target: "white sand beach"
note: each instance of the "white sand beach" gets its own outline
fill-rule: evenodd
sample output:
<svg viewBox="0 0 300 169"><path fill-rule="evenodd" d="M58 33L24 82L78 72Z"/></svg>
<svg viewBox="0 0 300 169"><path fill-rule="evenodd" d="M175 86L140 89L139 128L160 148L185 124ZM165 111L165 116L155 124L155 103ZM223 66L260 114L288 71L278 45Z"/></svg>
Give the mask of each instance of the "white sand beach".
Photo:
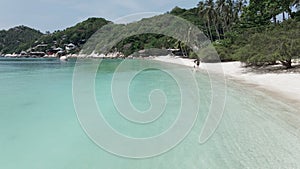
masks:
<svg viewBox="0 0 300 169"><path fill-rule="evenodd" d="M244 68L241 62L229 62L225 63L201 63L200 68L198 69L206 71L210 69L210 72L220 73L224 73L225 77L228 79L238 80L244 83L255 85L262 90L270 93L275 94L280 97L290 99L288 100L294 101L300 103L300 73L291 72L287 73L281 72L283 73L259 73L251 71L250 68ZM184 65L187 66L192 67L195 65L192 59L186 59L177 57L169 56L162 56L158 57L155 57L154 60L171 63ZM219 68L222 67L222 69Z"/></svg>

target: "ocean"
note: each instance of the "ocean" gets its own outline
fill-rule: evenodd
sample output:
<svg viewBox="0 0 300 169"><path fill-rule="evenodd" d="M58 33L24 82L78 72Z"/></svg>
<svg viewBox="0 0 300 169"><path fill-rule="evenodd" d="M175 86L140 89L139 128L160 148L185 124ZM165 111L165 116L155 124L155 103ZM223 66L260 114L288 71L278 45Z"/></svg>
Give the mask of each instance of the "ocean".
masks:
<svg viewBox="0 0 300 169"><path fill-rule="evenodd" d="M150 142L151 147L140 147L132 148L132 152L126 152L128 156L122 154L122 150L129 146L135 146L128 142L121 143L120 140L111 139L108 145L101 145L101 139L109 140L110 134L101 130L95 131L100 141L95 140L78 112L82 106L87 112L91 111L91 107L75 101L86 97L87 89L85 78L81 80L77 87L74 87L74 78L75 66L79 66L87 75L93 72L91 60L77 64L76 59L72 59L67 62L62 62L58 59L16 59L0 58L0 168L7 169L96 169L151 169L155 168L164 169L208 169L221 169L261 168L265 169L284 168L300 168L300 134L299 130L300 114L298 109L259 90L252 86L229 80L227 81L225 102L213 105L211 76L204 72L194 72L190 70L194 78L180 83L167 72L176 69L191 69L186 67L139 59L128 60L125 67L118 69L123 60L117 59L102 60L95 74L93 83L94 99L101 115L109 126L123 137L151 139L155 136L164 135L169 128L177 121L179 116L188 120L189 114L180 115L180 109L184 108L182 98L191 111L195 110L194 104L198 113L191 127L182 140L165 151L145 158L128 157L136 152L143 152L150 149L155 152L156 148L166 144L178 138L171 134L168 140L164 140L160 142ZM127 106L128 97L130 101L130 106L146 115L148 110L165 101L161 114L149 121L142 123L128 119L118 110ZM199 143L199 137L212 106L218 106L223 110L220 122L210 138L205 143ZM136 73L128 86L126 77L137 71L137 68L148 64L163 66L167 71L151 68ZM163 95L156 95L158 100L152 99L148 96L156 89L163 91ZM193 81L197 82L197 91L190 86ZM117 148L111 151L109 145L118 144ZM122 90L127 91L127 98L122 98ZM184 91L191 92L186 95L180 92ZM119 87L116 93L113 87ZM221 95L214 98L223 99ZM217 88L221 87L219 83L216 83ZM182 131L186 124L182 123ZM82 95L82 98L73 98ZM176 131L180 132L180 126Z"/></svg>

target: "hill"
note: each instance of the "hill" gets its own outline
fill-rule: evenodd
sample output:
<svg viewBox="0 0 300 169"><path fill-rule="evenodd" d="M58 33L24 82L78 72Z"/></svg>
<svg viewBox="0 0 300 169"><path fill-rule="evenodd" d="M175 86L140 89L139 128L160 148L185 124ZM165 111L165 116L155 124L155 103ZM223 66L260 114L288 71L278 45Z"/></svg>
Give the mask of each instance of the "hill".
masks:
<svg viewBox="0 0 300 169"><path fill-rule="evenodd" d="M4 30L0 31L0 54L10 54L15 53L19 54L23 51L30 53L38 53L42 56L47 53L52 53L61 52L65 50L68 45L73 44L69 46L70 52L75 52L79 51L82 45L99 29L110 22L102 18L90 18L86 20L66 29L61 31L59 30L52 33L48 33L44 34L37 30L24 26L19 26L8 30Z"/></svg>
<svg viewBox="0 0 300 169"><path fill-rule="evenodd" d="M111 22L101 18L90 18L78 24L77 24L62 31L55 31L55 32L51 34L46 34L44 35L37 41L37 45L46 44L48 49L60 48L64 49L68 44L73 44L73 47L77 47L75 48L77 49L71 52L77 52L86 41L98 30L103 26Z"/></svg>
<svg viewBox="0 0 300 169"><path fill-rule="evenodd" d="M0 31L0 53L5 53L3 54L10 53L19 53L23 50L25 50L29 48L33 43L43 35L40 31L24 26L17 26L17 27L9 29L8 31L4 30Z"/></svg>
<svg viewBox="0 0 300 169"><path fill-rule="evenodd" d="M113 49L117 51L118 52L120 52L126 56L139 54L135 52L143 51L145 49L154 49L152 48L161 49L171 49L169 48L176 50L173 52L175 55L179 55L187 57L187 55L191 56L195 55L191 53L191 49L183 43L171 37L166 36L158 34L151 34L147 33L149 34L143 34L137 35L124 39L117 44ZM199 17L199 10L197 7L189 9L185 9L178 7L176 7L169 12L167 12L167 13L184 19L188 21L192 24L196 26L201 30L204 30L203 32L206 33L202 25L203 25L204 21L203 17ZM157 18L161 18L158 16L154 16L156 17L150 18L151 22L156 23L156 21L160 22L160 19L155 19ZM146 20L145 25L147 25L147 21ZM165 21L166 24L169 21ZM161 23L157 24L160 25ZM111 51L114 52L116 51Z"/></svg>

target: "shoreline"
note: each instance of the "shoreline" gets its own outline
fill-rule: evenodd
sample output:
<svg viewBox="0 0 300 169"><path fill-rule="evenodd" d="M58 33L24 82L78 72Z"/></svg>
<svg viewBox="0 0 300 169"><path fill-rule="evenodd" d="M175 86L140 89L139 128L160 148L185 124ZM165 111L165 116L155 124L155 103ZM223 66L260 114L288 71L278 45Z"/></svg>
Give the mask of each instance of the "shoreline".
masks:
<svg viewBox="0 0 300 169"><path fill-rule="evenodd" d="M224 74L226 80L230 80L239 83L243 83L252 86L256 89L263 92L276 99L276 100L280 100L284 103L294 107L300 106L300 73L291 72L287 73L284 72L280 73L274 73L270 72L266 73L256 73L250 70L252 68L245 68L241 62L223 62L221 63L201 63L199 69L204 71L208 71L218 74ZM152 59L154 60L169 63L182 65L187 66L193 68L195 64L193 59L183 58L168 56L160 56ZM219 67L222 67L222 69L214 69Z"/></svg>

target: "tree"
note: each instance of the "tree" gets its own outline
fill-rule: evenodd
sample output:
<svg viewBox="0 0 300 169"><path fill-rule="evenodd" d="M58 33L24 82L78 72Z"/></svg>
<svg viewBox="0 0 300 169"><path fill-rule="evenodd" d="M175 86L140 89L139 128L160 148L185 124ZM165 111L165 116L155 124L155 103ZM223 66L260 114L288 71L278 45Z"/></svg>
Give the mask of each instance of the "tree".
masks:
<svg viewBox="0 0 300 169"><path fill-rule="evenodd" d="M207 0L203 3L204 2L200 2L198 5L199 11L199 16L205 19L205 26L208 30L210 39L212 41L214 41L214 37L212 33L212 25L215 29L218 37L218 39L220 39L220 35L218 31L217 24L218 16L215 10L215 4L213 0Z"/></svg>
<svg viewBox="0 0 300 169"><path fill-rule="evenodd" d="M5 31L0 31L0 53L7 54L14 53L18 53L24 50L24 51L28 49L31 45L33 45L36 40L40 38L43 34L39 31L25 26L18 26Z"/></svg>
<svg viewBox="0 0 300 169"><path fill-rule="evenodd" d="M244 27L250 27L263 26L269 24L271 19L273 16L273 14L270 14L270 11L272 11L268 9L268 5L270 0L265 1L257 0L250 0L249 4L246 8L245 6L242 16L242 23Z"/></svg>
<svg viewBox="0 0 300 169"><path fill-rule="evenodd" d="M254 65L259 66L276 62L276 61L280 61L282 65L288 68L292 68L292 58L300 58L300 52L298 48L300 44L300 35L299 31L300 27L300 23L292 20L289 20L269 30L267 30L261 33L256 33L251 36L248 40L246 45L237 50L236 54L239 59L244 62L250 65Z"/></svg>
<svg viewBox="0 0 300 169"><path fill-rule="evenodd" d="M223 36L224 38L226 34L226 33L232 31L232 27L235 26L233 25L239 22L239 16L243 7L244 3L243 0L234 1L230 0L217 0L216 3L216 10L219 17L219 25L221 25L221 29L220 27L219 30Z"/></svg>

